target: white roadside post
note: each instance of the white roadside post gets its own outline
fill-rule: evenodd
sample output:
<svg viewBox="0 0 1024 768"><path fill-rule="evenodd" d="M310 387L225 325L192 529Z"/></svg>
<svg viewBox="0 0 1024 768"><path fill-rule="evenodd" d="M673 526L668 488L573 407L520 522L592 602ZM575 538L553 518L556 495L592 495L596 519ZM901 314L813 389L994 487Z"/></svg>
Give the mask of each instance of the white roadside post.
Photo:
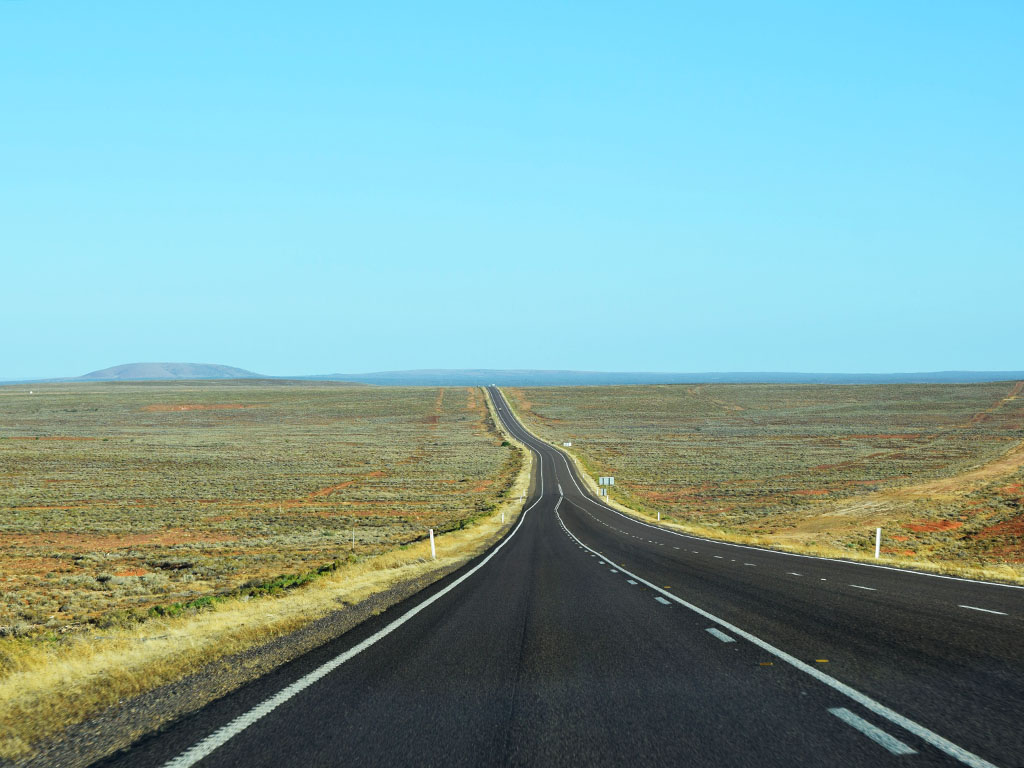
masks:
<svg viewBox="0 0 1024 768"><path fill-rule="evenodd" d="M657 513L657 520L660 522L661 519L660 512L659 510Z"/></svg>
<svg viewBox="0 0 1024 768"><path fill-rule="evenodd" d="M432 559L436 559L436 553L434 539L434 533L432 527L429 531L430 539L431 555Z"/></svg>
<svg viewBox="0 0 1024 768"><path fill-rule="evenodd" d="M879 559L880 555L881 530L881 526L876 529L875 554L875 559Z"/></svg>

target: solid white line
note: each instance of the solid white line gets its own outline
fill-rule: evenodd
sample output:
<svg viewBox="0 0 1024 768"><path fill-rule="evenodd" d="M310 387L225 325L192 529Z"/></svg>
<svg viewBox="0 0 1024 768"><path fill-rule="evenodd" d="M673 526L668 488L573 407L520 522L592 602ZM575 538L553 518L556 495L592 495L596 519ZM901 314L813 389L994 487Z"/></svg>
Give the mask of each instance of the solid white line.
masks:
<svg viewBox="0 0 1024 768"><path fill-rule="evenodd" d="M849 584L849 586L860 589L865 590L873 591L877 591L877 589L860 585L853 584Z"/></svg>
<svg viewBox="0 0 1024 768"><path fill-rule="evenodd" d="M915 750L896 738L845 708L829 708L829 712L845 722L895 755L902 755L917 754Z"/></svg>
<svg viewBox="0 0 1024 768"><path fill-rule="evenodd" d="M961 747L844 683L811 666L756 636L669 592L633 573L620 565L622 572L667 598L714 622L721 627L746 640L851 699L867 709L908 731L931 745L972 768L997 768L993 764ZM577 542L590 549L567 528L562 520L562 525Z"/></svg>
<svg viewBox="0 0 1024 768"><path fill-rule="evenodd" d="M999 611L988 609L967 605L958 605L958 607L999 615L1008 615L1007 613Z"/></svg>
<svg viewBox="0 0 1024 768"><path fill-rule="evenodd" d="M657 596L656 595L655 600L665 605L670 605L671 603L667 600L661 596Z"/></svg>
<svg viewBox="0 0 1024 768"><path fill-rule="evenodd" d="M275 709L324 677L404 624L420 612L452 591L482 568L516 535L527 515L543 498L543 460L538 451L534 451L539 455L541 495L522 514L516 527L478 564L453 582L355 646L302 677L277 693L215 731L186 751L164 764L164 768L189 768Z"/></svg>
<svg viewBox="0 0 1024 768"><path fill-rule="evenodd" d="M736 642L734 638L726 634L715 628L708 628L706 631L715 637L723 642L728 643Z"/></svg>

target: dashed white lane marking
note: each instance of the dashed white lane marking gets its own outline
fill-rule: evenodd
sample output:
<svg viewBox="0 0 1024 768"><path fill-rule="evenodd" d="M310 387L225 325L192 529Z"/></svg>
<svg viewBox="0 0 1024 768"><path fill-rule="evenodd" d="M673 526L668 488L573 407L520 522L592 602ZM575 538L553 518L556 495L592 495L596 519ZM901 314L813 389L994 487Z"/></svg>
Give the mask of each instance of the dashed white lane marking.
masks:
<svg viewBox="0 0 1024 768"><path fill-rule="evenodd" d="M656 595L655 600L662 604L666 605L670 605L671 603L667 600L661 596L657 596Z"/></svg>
<svg viewBox="0 0 1024 768"><path fill-rule="evenodd" d="M927 743L971 768L997 768L994 764L948 740L933 731L873 699L867 695L776 647L764 640L665 590L620 566L623 573L657 592L751 643L864 707L916 736ZM563 528L579 543L583 544L564 524L558 516Z"/></svg>
<svg viewBox="0 0 1024 768"><path fill-rule="evenodd" d="M756 567L755 564L751 563L745 563L742 565L747 566L751 566Z"/></svg>
<svg viewBox="0 0 1024 768"><path fill-rule="evenodd" d="M509 535L504 539L476 566L363 641L300 678L253 708L237 717L163 765L165 768L190 768L253 724L363 651L370 647L456 588L482 568L518 533L527 515L543 498L543 461L538 453L538 462L540 466L540 496L520 515L519 522Z"/></svg>
<svg viewBox="0 0 1024 768"><path fill-rule="evenodd" d="M958 605L958 607L992 614L1001 615L1008 615L1007 613L999 611L988 609L967 605Z"/></svg>
<svg viewBox="0 0 1024 768"><path fill-rule="evenodd" d="M864 590L873 591L878 591L876 590L878 589L865 586L854 584L850 584L849 586L860 589Z"/></svg>
<svg viewBox="0 0 1024 768"><path fill-rule="evenodd" d="M802 576L802 574L794 572L787 572L787 575Z"/></svg>
<svg viewBox="0 0 1024 768"><path fill-rule="evenodd" d="M895 755L902 755L917 754L915 750L893 736L860 717L846 708L830 708L829 712L845 722Z"/></svg>
<svg viewBox="0 0 1024 768"><path fill-rule="evenodd" d="M610 569L610 572L613 573L618 573L618 570L614 569Z"/></svg>
<svg viewBox="0 0 1024 768"><path fill-rule="evenodd" d="M734 638L715 628L708 628L706 631L715 637L723 642L728 643L736 642L735 638Z"/></svg>
<svg viewBox="0 0 1024 768"><path fill-rule="evenodd" d="M677 550L681 549L679 547L675 547L674 545L673 549Z"/></svg>
<svg viewBox="0 0 1024 768"><path fill-rule="evenodd" d="M719 559L725 559L721 556L715 555L714 558Z"/></svg>
<svg viewBox="0 0 1024 768"><path fill-rule="evenodd" d="M627 583L631 585L636 585L637 583L636 581L631 579L627 579Z"/></svg>

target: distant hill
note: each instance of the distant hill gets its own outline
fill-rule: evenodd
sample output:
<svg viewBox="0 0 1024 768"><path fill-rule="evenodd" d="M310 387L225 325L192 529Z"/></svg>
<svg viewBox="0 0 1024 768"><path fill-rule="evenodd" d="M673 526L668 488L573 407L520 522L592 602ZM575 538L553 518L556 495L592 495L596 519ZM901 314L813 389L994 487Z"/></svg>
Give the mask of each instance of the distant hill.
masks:
<svg viewBox="0 0 1024 768"><path fill-rule="evenodd" d="M218 379L263 378L260 374L234 367L212 364L178 363L136 363L116 366L92 372L77 378L83 381L165 380L192 379Z"/></svg>
<svg viewBox="0 0 1024 768"><path fill-rule="evenodd" d="M360 374L336 374L302 377L311 380L331 380L395 386L467 386L493 384L508 386L622 385L633 384L774 383L838 384L928 383L970 383L1024 379L1024 371L980 372L969 371L869 374L767 372L658 373L646 372L610 372L546 370L430 369L419 370L391 371Z"/></svg>

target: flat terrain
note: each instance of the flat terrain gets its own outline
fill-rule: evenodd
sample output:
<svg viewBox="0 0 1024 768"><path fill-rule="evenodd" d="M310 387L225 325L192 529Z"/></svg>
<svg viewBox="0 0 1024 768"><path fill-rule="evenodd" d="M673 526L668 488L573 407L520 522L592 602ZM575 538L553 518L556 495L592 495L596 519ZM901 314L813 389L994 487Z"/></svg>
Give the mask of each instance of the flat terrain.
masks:
<svg viewBox="0 0 1024 768"><path fill-rule="evenodd" d="M268 581L280 574L302 574L338 559L385 551L424 537L429 526L445 532L492 508L507 489L518 466L516 455L494 431L481 389L398 389L315 383L194 383L60 384L0 388L0 634L31 634L43 629L65 631L93 622L124 621L151 609Z"/></svg>
<svg viewBox="0 0 1024 768"><path fill-rule="evenodd" d="M545 388L506 389L511 403L530 430L557 444L568 440L590 474L616 476L612 497L638 510L725 533L746 534L795 545L823 545L863 553L873 549L874 526L885 527L883 552L891 556L981 565L1024 564L1024 382L972 384L845 386L809 385L732 385Z"/></svg>
<svg viewBox="0 0 1024 768"><path fill-rule="evenodd" d="M1024 745L1024 589L702 540L635 519L594 500L566 457L522 431L494 389L497 413L509 432L535 452L535 480L522 516L500 544L441 581L329 643L144 738L98 765L121 768L377 765L472 766L913 766L1017 767Z"/></svg>

